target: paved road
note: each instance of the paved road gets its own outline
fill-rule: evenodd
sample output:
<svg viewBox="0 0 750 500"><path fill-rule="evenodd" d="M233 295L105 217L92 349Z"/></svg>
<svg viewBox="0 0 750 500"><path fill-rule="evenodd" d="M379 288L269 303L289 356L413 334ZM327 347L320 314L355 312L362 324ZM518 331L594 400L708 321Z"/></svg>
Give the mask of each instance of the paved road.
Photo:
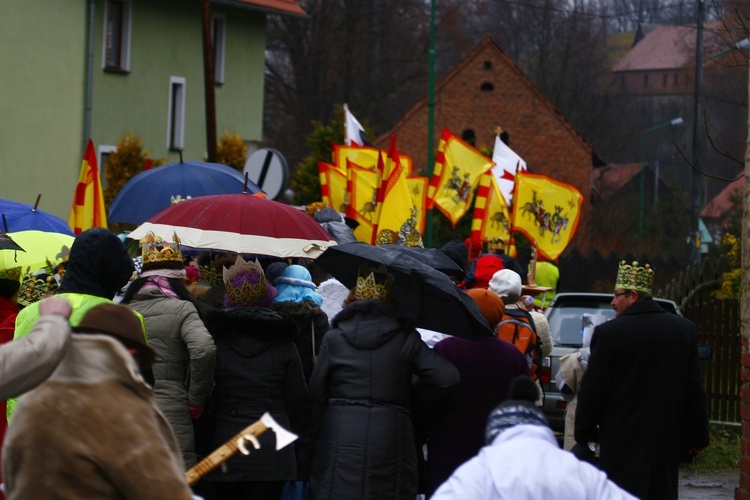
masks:
<svg viewBox="0 0 750 500"><path fill-rule="evenodd" d="M739 485L739 471L729 473L715 474L697 474L689 472L680 469L679 480L679 499L734 499L734 489Z"/></svg>

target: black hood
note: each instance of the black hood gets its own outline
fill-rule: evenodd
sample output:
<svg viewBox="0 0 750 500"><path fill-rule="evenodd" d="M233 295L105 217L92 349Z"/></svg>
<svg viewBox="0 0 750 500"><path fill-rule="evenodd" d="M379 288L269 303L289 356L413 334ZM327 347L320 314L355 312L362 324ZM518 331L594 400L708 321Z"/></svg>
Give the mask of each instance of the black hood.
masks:
<svg viewBox="0 0 750 500"><path fill-rule="evenodd" d="M334 209L329 207L325 207L316 213L313 218L319 223L330 222L344 222L343 217Z"/></svg>
<svg viewBox="0 0 750 500"><path fill-rule="evenodd" d="M341 330L344 337L351 345L360 349L370 349L375 348L383 344L399 332L415 330L413 320L394 304L370 300L354 302L348 305L333 319L332 326Z"/></svg>
<svg viewBox="0 0 750 500"><path fill-rule="evenodd" d="M75 239L71 248L65 274L60 286L60 293L79 293L92 295L112 300L118 290L126 284L134 272L134 264L124 245L117 235L105 228L92 228L83 232Z"/></svg>
<svg viewBox="0 0 750 500"><path fill-rule="evenodd" d="M205 325L218 344L224 343L237 353L243 357L251 357L265 351L275 343L287 341L291 341L296 333L297 327L294 321L283 318L271 309L263 308L234 307L209 312L205 319Z"/></svg>

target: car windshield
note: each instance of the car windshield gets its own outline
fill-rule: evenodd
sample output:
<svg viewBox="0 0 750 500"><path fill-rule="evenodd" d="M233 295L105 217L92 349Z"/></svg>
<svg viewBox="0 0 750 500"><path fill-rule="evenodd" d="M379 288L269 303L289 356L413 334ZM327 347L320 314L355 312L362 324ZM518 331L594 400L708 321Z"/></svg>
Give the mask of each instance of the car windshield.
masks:
<svg viewBox="0 0 750 500"><path fill-rule="evenodd" d="M572 302L562 303L549 309L548 320L550 328L550 332L555 344L560 345L579 347L582 345L582 322L584 313L605 315L609 320L615 317L615 312L608 303L599 303L588 301L586 302Z"/></svg>

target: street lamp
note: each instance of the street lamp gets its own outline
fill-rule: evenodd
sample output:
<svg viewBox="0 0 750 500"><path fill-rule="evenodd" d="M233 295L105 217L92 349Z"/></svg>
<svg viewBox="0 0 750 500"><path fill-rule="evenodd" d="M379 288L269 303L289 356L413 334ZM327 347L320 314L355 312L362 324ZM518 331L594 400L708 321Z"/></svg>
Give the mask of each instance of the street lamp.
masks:
<svg viewBox="0 0 750 500"><path fill-rule="evenodd" d="M639 224L638 228L639 244L639 252L643 253L643 237L644 215L645 180L645 149L646 135L653 131L668 127L676 127L681 126L684 122L681 116L669 121L653 126L642 131L641 136L641 161L640 184L639 209Z"/></svg>

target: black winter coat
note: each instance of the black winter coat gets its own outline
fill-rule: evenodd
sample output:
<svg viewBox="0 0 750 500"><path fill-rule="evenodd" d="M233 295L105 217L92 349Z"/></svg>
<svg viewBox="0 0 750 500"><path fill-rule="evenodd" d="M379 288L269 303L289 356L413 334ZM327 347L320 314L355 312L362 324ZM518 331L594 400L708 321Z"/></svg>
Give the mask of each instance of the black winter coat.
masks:
<svg viewBox="0 0 750 500"><path fill-rule="evenodd" d="M211 403L215 421L212 443L212 449L218 448L261 417L266 410L284 427L300 435L302 444L306 439L309 416L309 400L298 352L292 341L296 328L293 322L282 318L269 309L236 307L212 312L206 318L207 329L214 337L217 350L214 380L215 386ZM253 451L247 456L236 454L228 461L226 474L220 468L206 479L215 481L277 481L298 479L309 462L304 446L288 446L276 452L274 432L266 432L258 438L262 448Z"/></svg>
<svg viewBox="0 0 750 500"><path fill-rule="evenodd" d="M284 318L294 321L297 327L297 331L293 339L300 356L306 381L310 379L314 366L314 355L317 356L324 335L329 328L328 316L314 303L310 301L301 302L285 302L273 303L272 309ZM315 349L313 354L313 336Z"/></svg>
<svg viewBox="0 0 750 500"><path fill-rule="evenodd" d="M615 483L640 498L661 499L677 499L679 459L684 448L703 448L709 445L708 423L704 390L697 352L697 331L693 322L664 311L655 301L634 302L621 316L596 327L592 338L590 361L579 392L575 423L575 438L578 443L599 442L601 446L600 466Z"/></svg>
<svg viewBox="0 0 750 500"><path fill-rule="evenodd" d="M329 405L324 415L318 438L310 486L313 498L322 499L337 498L414 499L417 492L416 456L410 412L413 373L420 377L416 389L427 388L434 395L444 395L459 383L459 374L453 365L427 347L399 309L393 305L375 301L363 301L350 304L334 318L333 327L324 337L317 364L310 381L310 394L315 403Z"/></svg>

